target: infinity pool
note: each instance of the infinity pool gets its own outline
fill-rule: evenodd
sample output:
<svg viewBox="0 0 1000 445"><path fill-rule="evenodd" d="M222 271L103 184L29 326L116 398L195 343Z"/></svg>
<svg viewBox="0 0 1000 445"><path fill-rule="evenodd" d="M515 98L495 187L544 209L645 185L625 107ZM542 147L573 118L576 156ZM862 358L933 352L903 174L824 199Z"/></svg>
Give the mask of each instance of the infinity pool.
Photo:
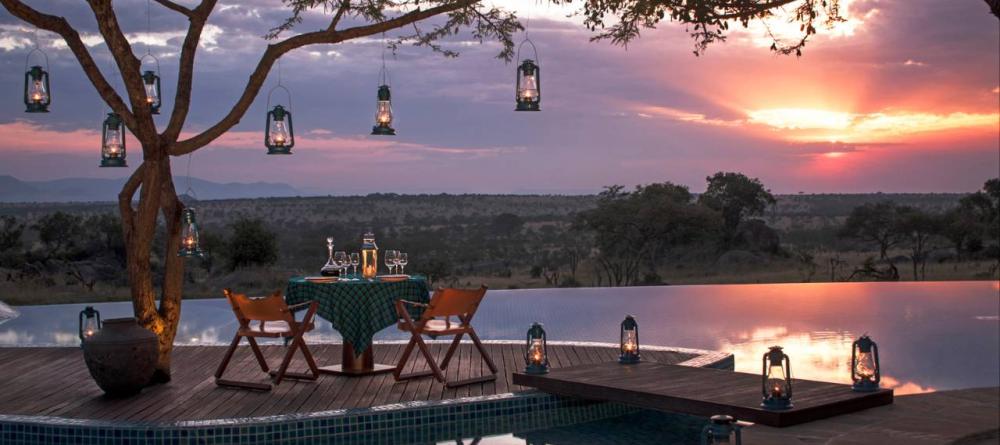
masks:
<svg viewBox="0 0 1000 445"><path fill-rule="evenodd" d="M885 385L896 388L897 394L997 385L1000 380L1000 283L993 281L972 282L771 284L510 290L490 291L473 324L484 339L521 339L532 320L544 323L550 340L617 342L618 324L626 313L634 314L639 322L641 343L728 351L735 354L737 371L759 372L761 356L771 345L782 345L791 358L793 376L835 382L848 382L851 341L866 332L879 343ZM0 323L0 346L77 346L77 315L84 305L16 306L17 317ZM233 315L224 299L184 301L177 344L224 344L230 341L236 326ZM131 316L131 302L95 304L105 318ZM335 343L340 338L328 323L322 323L310 341ZM407 337L392 328L381 331L376 340L403 340Z"/></svg>

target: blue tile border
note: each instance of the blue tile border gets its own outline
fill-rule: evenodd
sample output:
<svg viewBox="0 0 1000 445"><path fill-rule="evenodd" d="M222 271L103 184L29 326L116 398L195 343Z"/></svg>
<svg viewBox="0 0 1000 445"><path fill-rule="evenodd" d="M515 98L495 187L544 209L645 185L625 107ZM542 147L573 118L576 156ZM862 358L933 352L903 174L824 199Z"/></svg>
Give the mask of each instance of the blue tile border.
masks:
<svg viewBox="0 0 1000 445"><path fill-rule="evenodd" d="M298 443L387 444L424 443L569 425L628 414L640 409L614 403L588 401L559 397L532 390L523 392L435 401L418 401L367 408L346 409L261 417L151 423L139 422L118 422L38 416L0 415L0 444L18 445L43 443L66 444L290 444ZM680 364L733 370L733 354L711 351L645 346L649 350L671 351L697 355ZM553 342L553 344L612 347L617 345L603 343Z"/></svg>

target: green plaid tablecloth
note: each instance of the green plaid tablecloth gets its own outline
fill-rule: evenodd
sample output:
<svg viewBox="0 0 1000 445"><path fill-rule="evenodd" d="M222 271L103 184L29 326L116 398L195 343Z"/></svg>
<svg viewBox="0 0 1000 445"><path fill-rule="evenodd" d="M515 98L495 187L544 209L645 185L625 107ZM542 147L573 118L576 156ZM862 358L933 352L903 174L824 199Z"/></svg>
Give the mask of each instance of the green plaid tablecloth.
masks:
<svg viewBox="0 0 1000 445"><path fill-rule="evenodd" d="M353 343L355 354L359 355L368 348L375 333L395 324L398 319L394 305L398 298L423 303L429 302L429 289L424 277L414 276L408 280L396 282L387 282L360 280L356 281L340 281L332 283L314 283L306 281L303 277L293 277L289 281L285 296L286 304L293 305L312 300L319 301L318 315L331 322L333 327L339 332L344 340Z"/></svg>

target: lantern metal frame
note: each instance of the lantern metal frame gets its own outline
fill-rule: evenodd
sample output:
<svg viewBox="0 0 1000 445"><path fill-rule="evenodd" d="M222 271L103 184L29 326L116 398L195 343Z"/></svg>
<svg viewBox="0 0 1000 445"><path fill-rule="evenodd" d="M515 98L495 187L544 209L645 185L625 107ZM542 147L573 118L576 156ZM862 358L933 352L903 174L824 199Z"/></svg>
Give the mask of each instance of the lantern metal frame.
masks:
<svg viewBox="0 0 1000 445"><path fill-rule="evenodd" d="M185 207L182 212L182 227L181 244L179 247L177 255L180 257L189 258L195 257L200 258L204 257L204 253L200 246L200 230L197 225L195 209L191 207ZM193 232L196 238L192 245L186 245L184 237L184 231L189 234Z"/></svg>
<svg viewBox="0 0 1000 445"><path fill-rule="evenodd" d="M84 328L87 319L94 319L98 330L102 329L102 323L99 311L90 306L86 306L79 314L79 337L82 345L86 338L94 334L85 335Z"/></svg>
<svg viewBox="0 0 1000 445"><path fill-rule="evenodd" d="M762 398L761 407L770 410L785 410L793 407L792 400L792 381L790 367L790 359L780 346L773 346L762 356ZM767 383L769 379L769 368L776 362L782 367L785 375L785 386L788 390L783 392L780 396L773 395L769 390Z"/></svg>
<svg viewBox="0 0 1000 445"><path fill-rule="evenodd" d="M379 86L377 92L375 123L372 129L371 135L377 135L392 136L397 134L392 126L395 117L392 111L391 91L389 73L385 61L385 52L383 48L382 59L382 65L379 72ZM379 121L380 106L383 101L388 103L389 121L384 123Z"/></svg>
<svg viewBox="0 0 1000 445"><path fill-rule="evenodd" d="M526 343L524 356L525 362L525 373L534 375L545 374L549 373L549 362L547 354L547 335L541 323L535 322L528 330L526 336ZM534 340L540 340L541 350L541 360L534 360L532 357L532 349L534 344Z"/></svg>
<svg viewBox="0 0 1000 445"><path fill-rule="evenodd" d="M851 378L853 383L852 388L854 392L874 392L880 389L881 372L877 344L866 334L860 337L852 343L851 372ZM857 374L858 352L871 354L873 358L875 368L872 378L867 378Z"/></svg>
<svg viewBox="0 0 1000 445"><path fill-rule="evenodd" d="M49 112L48 108L51 103L51 92L49 76L49 61L46 53L37 46L26 55L23 99L27 113L45 113ZM43 83L46 94L45 100L40 102L31 100L29 90L36 78ZM43 56L45 65L44 68L40 65L30 65L32 55L37 52Z"/></svg>
<svg viewBox="0 0 1000 445"><path fill-rule="evenodd" d="M295 139L291 108L292 108L292 100L290 92L287 88L281 85L279 80L279 84L274 87L269 91L267 99L267 109L265 127L264 144L268 150L267 155L291 155L291 151L295 144ZM275 144L271 142L270 134L272 121L287 121L288 133L288 139L287 143L281 144ZM279 89L283 90L287 96L288 107L286 108L279 103L272 108L271 103L272 94Z"/></svg>
<svg viewBox="0 0 1000 445"><path fill-rule="evenodd" d="M742 445L741 428L734 417L727 415L713 415L710 419L710 423L703 428L701 436L701 445L727 444L738 445ZM735 436L735 441L730 440Z"/></svg>
<svg viewBox="0 0 1000 445"><path fill-rule="evenodd" d="M159 60L148 51L140 60L140 67L147 58L151 58L155 63L156 67L156 71L148 70L143 71L141 76L144 84L144 88L152 86L155 91L156 96L155 101L150 102L147 91L147 102L149 105L151 114L157 115L160 114L160 109L162 102L162 97L161 82L159 74L161 72Z"/></svg>
<svg viewBox="0 0 1000 445"><path fill-rule="evenodd" d="M624 364L633 364L641 362L638 324L632 315L626 315L625 319L621 322L620 329L620 352L619 363ZM628 331L634 331L635 335L634 342L634 350L627 350Z"/></svg>
<svg viewBox="0 0 1000 445"><path fill-rule="evenodd" d="M126 128L122 119L116 112L109 112L102 125L101 140L101 160L100 167L127 167L127 154L125 132ZM117 127L119 143L120 143L120 155L116 156L112 156L107 149L108 143L107 131L113 127Z"/></svg>
<svg viewBox="0 0 1000 445"><path fill-rule="evenodd" d="M515 111L540 111L541 89L540 61L538 55L537 49L534 44L530 39L525 38L518 47L517 54L517 61L515 85L515 98L516 104ZM534 100L526 100L521 97L521 82L522 74L527 71L533 71L535 79L537 94ZM521 47L526 43L530 45L535 59L527 59L521 60L520 55Z"/></svg>

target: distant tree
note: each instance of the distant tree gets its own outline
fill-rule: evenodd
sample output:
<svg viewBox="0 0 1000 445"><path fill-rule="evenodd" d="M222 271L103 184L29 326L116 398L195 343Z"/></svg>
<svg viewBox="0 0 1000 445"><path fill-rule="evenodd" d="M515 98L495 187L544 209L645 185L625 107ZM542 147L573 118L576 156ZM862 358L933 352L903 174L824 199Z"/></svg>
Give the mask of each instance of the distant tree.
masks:
<svg viewBox="0 0 1000 445"><path fill-rule="evenodd" d="M126 254L121 222L117 215L110 213L103 213L86 219L83 224L85 229L90 234L86 235L92 245L88 249L92 255L97 256L104 254L114 259L117 265L121 268L126 267Z"/></svg>
<svg viewBox="0 0 1000 445"><path fill-rule="evenodd" d="M952 244L956 251L957 259L962 260L964 256L982 249L985 240L1000 240L1000 179L994 178L984 184L983 190L972 193L961 198L957 206L946 213L943 218L941 232Z"/></svg>
<svg viewBox="0 0 1000 445"><path fill-rule="evenodd" d="M11 252L22 248L22 235L25 228L25 224L19 223L16 217L12 216L0 216L0 252Z"/></svg>
<svg viewBox="0 0 1000 445"><path fill-rule="evenodd" d="M495 233L500 236L507 237L513 236L521 231L524 225L524 221L520 216L510 213L501 213L493 218L491 226Z"/></svg>
<svg viewBox="0 0 1000 445"><path fill-rule="evenodd" d="M448 260L439 258L431 258L419 265L416 270L428 277L429 282L433 284L446 279L453 274L453 268Z"/></svg>
<svg viewBox="0 0 1000 445"><path fill-rule="evenodd" d="M83 218L77 215L60 212L45 215L40 218L30 227L38 233L43 250L40 254L44 262L53 259L67 259L79 254L82 245L85 240L84 236L86 232L83 223Z"/></svg>
<svg viewBox="0 0 1000 445"><path fill-rule="evenodd" d="M227 243L226 254L230 270L234 270L242 267L272 265L277 261L278 257L277 235L266 226L262 219L256 218L242 218L230 224L232 234Z"/></svg>
<svg viewBox="0 0 1000 445"><path fill-rule="evenodd" d="M768 189L756 178L750 178L740 173L726 172L718 172L712 176L706 178L708 186L705 192L699 196L699 202L709 208L721 213L723 220L723 246L728 249L732 244L738 233L741 222L747 217L763 214L767 207L776 203L775 199Z"/></svg>
<svg viewBox="0 0 1000 445"><path fill-rule="evenodd" d="M900 207L898 223L901 234L906 237L911 251L910 255L912 264L913 279L918 280L925 278L926 260L929 240L942 232L943 218L939 215L932 214L914 207Z"/></svg>
<svg viewBox="0 0 1000 445"><path fill-rule="evenodd" d="M598 195L596 208L582 212L577 216L576 227L592 231L599 252L595 258L601 268L610 286L627 286L639 283L640 266L646 264L648 277L654 277L665 252L672 247L691 242L715 227L716 213L692 203L690 192L685 187L666 183L637 186L633 192L626 192L623 186L617 185L608 187Z"/></svg>
<svg viewBox="0 0 1000 445"><path fill-rule="evenodd" d="M871 203L856 207L851 212L839 233L840 236L854 238L862 241L876 244L879 250L879 259L888 263L889 272L878 275L898 278L898 271L888 255L888 250L905 241L906 235L901 231L900 218L900 207L891 201L885 201L878 203ZM874 262L866 262L864 270L874 269Z"/></svg>

